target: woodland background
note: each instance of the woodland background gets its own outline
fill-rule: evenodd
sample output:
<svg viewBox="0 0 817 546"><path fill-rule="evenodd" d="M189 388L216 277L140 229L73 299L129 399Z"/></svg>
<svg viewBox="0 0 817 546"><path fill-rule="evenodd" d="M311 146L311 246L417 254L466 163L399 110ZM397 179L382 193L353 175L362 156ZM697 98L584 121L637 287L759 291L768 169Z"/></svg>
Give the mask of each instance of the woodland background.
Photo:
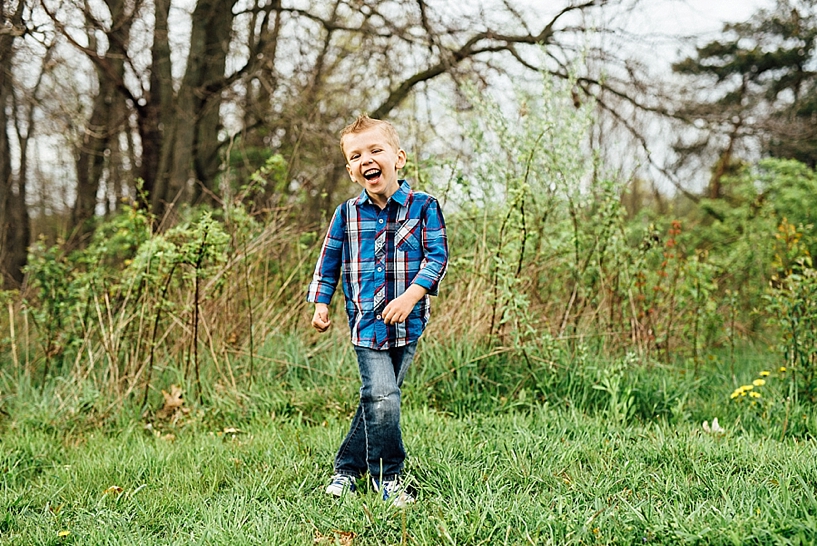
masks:
<svg viewBox="0 0 817 546"><path fill-rule="evenodd" d="M814 544L817 540L817 269L817 1L771 0L749 18L700 36L666 36L643 17L654 0L455 1L441 0L0 0L0 544L728 544ZM414 188L432 192L444 206L451 252L450 266L402 393L401 421L409 454L405 474L419 501L407 510L394 510L360 480L358 495L329 500L324 493L334 452L357 406L359 382L340 297L331 308L335 326L322 336L310 329L305 293L333 206L360 191L346 176L337 133L362 111L395 122L410 160L403 172Z"/></svg>

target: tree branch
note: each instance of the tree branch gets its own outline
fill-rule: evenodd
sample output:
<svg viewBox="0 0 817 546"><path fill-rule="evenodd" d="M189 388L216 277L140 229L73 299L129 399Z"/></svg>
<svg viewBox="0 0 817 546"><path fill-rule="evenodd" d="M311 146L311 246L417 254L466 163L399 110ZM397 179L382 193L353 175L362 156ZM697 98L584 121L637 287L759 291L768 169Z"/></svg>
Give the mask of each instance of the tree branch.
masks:
<svg viewBox="0 0 817 546"><path fill-rule="evenodd" d="M140 116L144 114L144 107L140 102L139 98L134 95L125 83L123 78L116 71L108 58L100 55L94 50L84 46L78 42L67 31L65 26L47 6L45 2L41 2L41 6L62 36L66 38L70 44L83 53L113 82L116 88L128 100L132 103L134 108Z"/></svg>

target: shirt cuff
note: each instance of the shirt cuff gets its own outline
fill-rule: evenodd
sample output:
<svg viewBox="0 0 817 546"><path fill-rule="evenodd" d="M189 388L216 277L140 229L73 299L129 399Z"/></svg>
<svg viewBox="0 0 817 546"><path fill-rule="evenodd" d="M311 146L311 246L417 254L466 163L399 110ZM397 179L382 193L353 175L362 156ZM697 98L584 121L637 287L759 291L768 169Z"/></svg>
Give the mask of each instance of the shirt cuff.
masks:
<svg viewBox="0 0 817 546"><path fill-rule="evenodd" d="M422 287L427 291L428 295L437 296L439 291L437 290L439 283L431 278L423 277L418 275L412 282Z"/></svg>
<svg viewBox="0 0 817 546"><path fill-rule="evenodd" d="M316 297L309 298L306 300L310 303L322 303L327 304L327 305L331 303L331 296L321 295L320 295Z"/></svg>

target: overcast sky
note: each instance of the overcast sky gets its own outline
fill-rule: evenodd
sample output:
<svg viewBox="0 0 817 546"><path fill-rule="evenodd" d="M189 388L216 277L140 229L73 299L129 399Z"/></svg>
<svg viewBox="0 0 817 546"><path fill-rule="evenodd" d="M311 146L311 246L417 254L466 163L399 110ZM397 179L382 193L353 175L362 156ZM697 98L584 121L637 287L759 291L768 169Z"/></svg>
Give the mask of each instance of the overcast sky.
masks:
<svg viewBox="0 0 817 546"><path fill-rule="evenodd" d="M689 34L705 32L716 32L720 30L724 22L744 21L760 8L768 7L773 4L772 0L650 0L642 4L653 19L655 26L672 33Z"/></svg>
<svg viewBox="0 0 817 546"><path fill-rule="evenodd" d="M637 13L630 14L632 27L635 33L655 34L657 56L666 56L675 57L681 45L681 39L690 36L700 36L705 41L713 39L721 30L725 22L744 22L760 9L774 6L774 0L643 0ZM667 69L674 58L668 58L666 63ZM673 39L666 40L670 36L678 38L673 46Z"/></svg>

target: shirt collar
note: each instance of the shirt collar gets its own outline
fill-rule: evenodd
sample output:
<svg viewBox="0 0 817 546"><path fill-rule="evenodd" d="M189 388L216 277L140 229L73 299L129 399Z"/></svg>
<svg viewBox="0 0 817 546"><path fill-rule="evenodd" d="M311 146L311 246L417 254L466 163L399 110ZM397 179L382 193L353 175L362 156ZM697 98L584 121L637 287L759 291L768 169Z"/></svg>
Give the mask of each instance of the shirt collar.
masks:
<svg viewBox="0 0 817 546"><path fill-rule="evenodd" d="M405 206L408 201L409 194L411 190L409 183L405 180L398 180L399 186L395 193L388 199L387 204L393 200L401 206ZM362 204L367 202L372 203L365 189L361 193L358 199L358 204Z"/></svg>

